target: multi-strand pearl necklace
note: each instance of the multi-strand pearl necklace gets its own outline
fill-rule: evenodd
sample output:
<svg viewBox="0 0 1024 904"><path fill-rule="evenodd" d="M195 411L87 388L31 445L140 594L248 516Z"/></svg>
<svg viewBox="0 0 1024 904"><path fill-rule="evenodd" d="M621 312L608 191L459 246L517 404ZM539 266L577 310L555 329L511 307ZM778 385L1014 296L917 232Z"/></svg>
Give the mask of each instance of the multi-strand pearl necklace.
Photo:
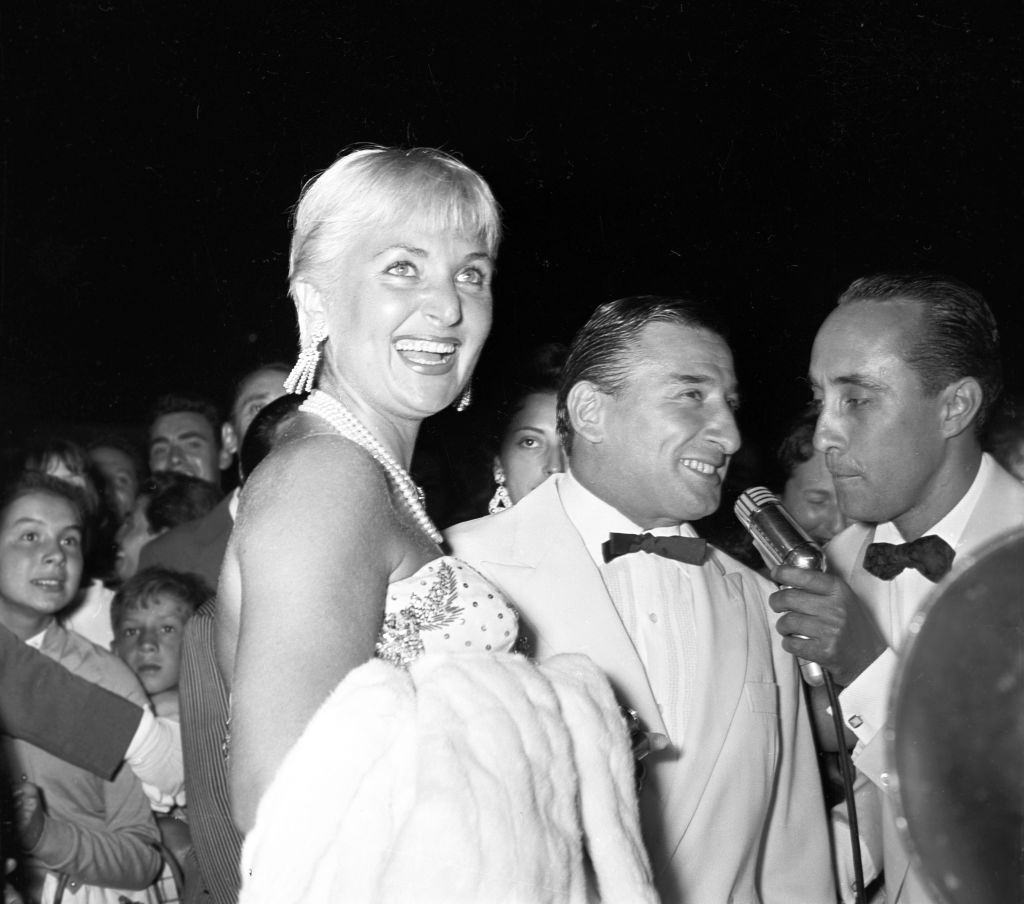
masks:
<svg viewBox="0 0 1024 904"><path fill-rule="evenodd" d="M393 483L399 491L406 506L422 530L436 542L440 544L444 539L431 520L425 508L422 491L413 481L409 474L361 422L340 402L321 390L314 390L300 406L300 410L315 414L322 418L341 434L364 448L385 470Z"/></svg>

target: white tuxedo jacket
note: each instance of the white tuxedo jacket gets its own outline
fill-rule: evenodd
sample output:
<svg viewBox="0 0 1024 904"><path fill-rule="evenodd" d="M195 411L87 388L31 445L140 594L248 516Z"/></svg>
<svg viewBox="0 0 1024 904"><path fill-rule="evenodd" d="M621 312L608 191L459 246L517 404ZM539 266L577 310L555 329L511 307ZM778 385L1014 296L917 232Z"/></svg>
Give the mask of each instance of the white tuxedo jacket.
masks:
<svg viewBox="0 0 1024 904"><path fill-rule="evenodd" d="M934 900L915 871L909 871L909 857L897 832L888 796L892 789L889 756L883 731L879 731L870 739L863 739L854 756L858 772L858 800L867 806L858 815L863 846L873 862L885 869L888 904L923 904ZM1024 526L1024 486L990 459L992 469L955 549L953 574L962 569L985 544L1005 532ZM862 565L867 548L874 540L875 524L855 523L835 537L826 549L831 571L842 577L870 610L885 638L891 645L890 628L889 583L873 576ZM865 784L869 780L878 787L877 803L868 799ZM876 689L876 694L889 695L894 674L887 672L885 686ZM845 836L837 839L837 856L842 857L847 843Z"/></svg>
<svg viewBox="0 0 1024 904"><path fill-rule="evenodd" d="M662 901L692 904L828 904L835 901L825 815L817 763L795 660L781 649L766 598L775 588L750 570L715 549L693 585L698 658L683 750L672 748L647 758L648 777L640 800L645 836ZM563 475L555 475L507 512L455 526L446 533L453 553L474 566L505 591L518 609L538 660L559 652L584 652L609 676L621 703L636 709L648 730L667 733L642 663L608 593L600 573L563 508L558 491Z"/></svg>

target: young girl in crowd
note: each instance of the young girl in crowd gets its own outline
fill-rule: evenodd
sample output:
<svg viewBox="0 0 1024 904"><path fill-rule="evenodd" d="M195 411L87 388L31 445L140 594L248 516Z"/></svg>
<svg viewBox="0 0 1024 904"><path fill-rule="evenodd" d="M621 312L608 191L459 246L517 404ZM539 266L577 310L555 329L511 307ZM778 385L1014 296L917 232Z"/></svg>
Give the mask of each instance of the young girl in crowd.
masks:
<svg viewBox="0 0 1024 904"><path fill-rule="evenodd" d="M107 585L114 579L114 536L118 528L119 519L111 503L105 477L92 463L85 449L73 441L62 439L51 439L36 445L26 455L23 465L25 471L49 475L78 488L82 495L89 543L83 550L83 574L78 593L61 617L64 626L106 648L110 642L108 610L111 591Z"/></svg>
<svg viewBox="0 0 1024 904"><path fill-rule="evenodd" d="M147 897L136 892L151 885L159 869L160 857L152 845L160 839L141 785L130 770L122 768L111 782L103 780L24 741L2 739L3 758L12 776L22 779L15 789L15 827L24 857L20 877L29 892L25 898L49 904L60 894L67 904L116 904L125 896L132 901ZM82 572L85 511L79 492L65 481L37 472L28 472L0 496L0 623L24 642L34 646L72 672L144 706L148 699L130 670L113 655L61 626L55 617L77 592Z"/></svg>

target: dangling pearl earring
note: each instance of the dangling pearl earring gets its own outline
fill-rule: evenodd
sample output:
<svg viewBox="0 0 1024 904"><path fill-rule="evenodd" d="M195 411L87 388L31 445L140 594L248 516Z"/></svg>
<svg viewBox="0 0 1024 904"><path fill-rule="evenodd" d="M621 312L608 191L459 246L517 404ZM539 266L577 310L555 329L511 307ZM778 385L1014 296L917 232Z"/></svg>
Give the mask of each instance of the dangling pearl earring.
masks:
<svg viewBox="0 0 1024 904"><path fill-rule="evenodd" d="M488 511L491 516L501 511L512 508L514 504L506 488L506 476L500 464L496 463L494 466L494 479L497 485L496 490L488 505Z"/></svg>
<svg viewBox="0 0 1024 904"><path fill-rule="evenodd" d="M472 404L472 383L469 382L455 405L455 410L460 413L466 410Z"/></svg>
<svg viewBox="0 0 1024 904"><path fill-rule="evenodd" d="M299 355L295 365L282 385L287 393L301 395L309 392L313 389L317 370L320 362L321 354L321 346L327 338L327 331L325 325L321 324L315 328L313 333Z"/></svg>

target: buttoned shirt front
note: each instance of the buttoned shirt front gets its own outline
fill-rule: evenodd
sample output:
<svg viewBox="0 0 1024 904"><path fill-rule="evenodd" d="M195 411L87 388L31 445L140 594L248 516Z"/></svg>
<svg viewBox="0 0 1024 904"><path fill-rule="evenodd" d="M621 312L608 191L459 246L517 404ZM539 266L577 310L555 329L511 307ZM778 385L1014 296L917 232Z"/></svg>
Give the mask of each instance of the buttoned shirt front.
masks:
<svg viewBox="0 0 1024 904"><path fill-rule="evenodd" d="M581 485L570 473L563 481L561 498L566 514L580 535L604 581L614 605L645 669L653 693L673 746L682 747L694 684L696 629L693 600L693 581L700 577L700 567L644 552L623 555L606 564L601 547L612 532L661 536L697 537L692 527L686 524L644 529Z"/></svg>
<svg viewBox="0 0 1024 904"><path fill-rule="evenodd" d="M897 653L903 642L907 626L936 585L912 568L907 568L887 584L888 598L873 613L888 645L887 649L840 694L840 702L846 721L861 743L867 743L883 726L887 713L889 694L898 663ZM977 474L966 494L926 535L937 535L956 551L983 489L989 479L994 463L988 456L983 456ZM894 523L886 522L875 527L874 542L900 544L906 541Z"/></svg>

